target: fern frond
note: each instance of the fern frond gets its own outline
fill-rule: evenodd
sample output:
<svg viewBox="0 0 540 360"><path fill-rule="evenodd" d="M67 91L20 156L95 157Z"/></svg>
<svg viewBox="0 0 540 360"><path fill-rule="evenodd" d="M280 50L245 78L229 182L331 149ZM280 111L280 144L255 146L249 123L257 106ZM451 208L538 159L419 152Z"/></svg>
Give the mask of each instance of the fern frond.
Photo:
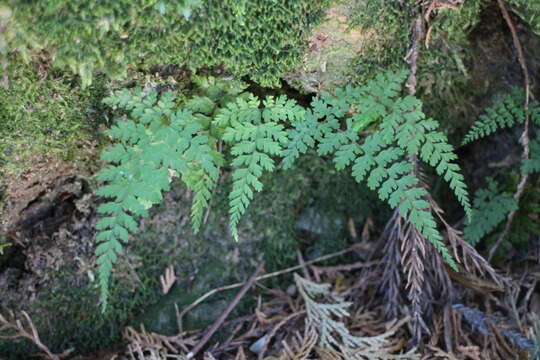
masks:
<svg viewBox="0 0 540 360"><path fill-rule="evenodd" d="M218 117L217 121L220 125L229 124L223 136L224 141L232 144L231 153L234 157L232 164L234 170L232 174L233 180L233 186L229 197L230 211L230 226L232 237L238 241L238 234L237 227L241 217L245 212L254 195L254 191L258 192L262 190L263 185L260 181L263 171L273 171L275 166L272 156L283 156L283 147L288 143L288 138L283 126L275 121L287 119L297 122L299 114L295 101L285 101L281 99L267 98L265 102L267 107L261 111L259 107L259 103L253 96L247 100L240 99L235 103L228 106Z"/></svg>
<svg viewBox="0 0 540 360"><path fill-rule="evenodd" d="M478 190L475 195L473 212L470 220L465 226L463 234L463 238L472 245L478 244L480 240L493 231L499 224L503 222L511 211L517 210L518 206L511 193L506 192L502 192L499 188L497 183L489 178L487 188Z"/></svg>
<svg viewBox="0 0 540 360"><path fill-rule="evenodd" d="M359 183L367 178L368 187L373 190L378 190L379 199L386 201L393 208L397 207L401 216L408 219L425 238L434 245L437 250L452 267L457 268L455 261L445 246L437 229L437 225L428 203L425 199L428 192L421 186L418 178L412 174L412 165L404 159L405 151L397 147L382 148L386 144L381 131L368 137L362 147L364 153L356 159L352 171L353 176Z"/></svg>
<svg viewBox="0 0 540 360"><path fill-rule="evenodd" d="M418 154L422 160L435 168L437 173L447 181L465 210L466 214L470 216L471 210L466 186L463 177L459 172L459 166L453 162L457 157L447 139L441 132L435 131L439 124L431 119L426 119L421 109L421 103L418 99L411 97L397 99L387 107L387 116L382 120L379 131L367 137L361 147L362 155L358 156L354 163L353 169L353 175L358 182L367 179L368 188L378 191L379 198L387 202L393 208L398 208L400 215L406 218L414 224L416 228L427 240L431 242L449 264L455 268L455 262L443 243L442 238L436 227L436 222L426 199L427 191L420 184L419 179L413 175L413 169L407 158Z"/></svg>
<svg viewBox="0 0 540 360"><path fill-rule="evenodd" d="M518 88L513 88L511 93L503 95L500 99L496 100L491 107L487 109L485 114L480 116L479 120L475 122L464 139L462 143L464 145L493 133L498 129L510 127L518 123L523 123L525 119L525 115L523 107L524 99L524 94L522 90Z"/></svg>
<svg viewBox="0 0 540 360"><path fill-rule="evenodd" d="M125 90L108 97L105 102L118 108L130 111L130 118L120 121L106 133L119 142L106 149L102 155L102 159L111 163L97 174L97 180L108 182L97 190L97 195L114 200L100 206L99 213L111 215L101 219L96 226L99 231L96 239L99 244L96 251L101 291L102 310L107 307L108 287L112 267L122 249L122 243L129 241L129 233L135 232L137 228L134 218L147 216L149 208L162 200L162 192L169 189L171 171L180 173L184 181L194 192L192 211L192 224L195 230L199 229L204 211L207 206L218 177L218 167L222 162L221 155L217 153L205 127L198 120L191 111L183 110L174 111L174 96L172 92L168 92L159 97L154 90L145 95L139 90L129 91Z"/></svg>

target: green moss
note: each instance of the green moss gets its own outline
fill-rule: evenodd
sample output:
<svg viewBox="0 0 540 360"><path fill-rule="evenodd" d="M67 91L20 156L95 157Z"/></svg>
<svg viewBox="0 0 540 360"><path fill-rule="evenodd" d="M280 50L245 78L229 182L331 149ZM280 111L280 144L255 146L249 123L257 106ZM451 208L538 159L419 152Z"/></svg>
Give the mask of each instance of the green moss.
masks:
<svg viewBox="0 0 540 360"><path fill-rule="evenodd" d="M350 239L350 234L347 228L347 220L352 219L359 227L369 217L377 221L389 214L389 210L381 204L375 193L360 185L345 171L337 171L331 161L309 153L299 160L294 169L274 173L264 178L264 189L255 199L241 224L253 236L260 238L260 252L264 255L270 270L276 270L296 263L296 249L301 248L310 259L345 248Z"/></svg>
<svg viewBox="0 0 540 360"><path fill-rule="evenodd" d="M41 63L24 64L19 57L14 56L10 58L8 71L9 75L9 88L0 87L0 157L0 165L15 170L23 164L25 159L35 152L39 152L56 155L64 159L73 160L80 154L77 144L93 139L93 131L99 122L103 121L106 114L100 104L104 92L102 82L99 78L90 89L83 90L70 76L47 68L47 64Z"/></svg>
<svg viewBox="0 0 540 360"><path fill-rule="evenodd" d="M58 66L70 69L81 76L85 85L91 84L93 72L100 71L111 77L125 77L129 66L147 68L154 65L172 64L185 65L192 69L222 65L235 76L248 75L251 79L264 85L277 85L279 77L286 71L297 64L302 54L303 44L312 25L317 22L329 0L264 0L260 1L234 0L206 0L200 5L193 6L187 17L183 7L179 12L174 1L138 0L112 0L96 2L81 0L43 0L30 2L18 2L12 7L13 17L18 24L17 30L32 33L45 48L52 53Z"/></svg>
<svg viewBox="0 0 540 360"><path fill-rule="evenodd" d="M417 2L413 0L397 1L386 1L372 0L354 2L355 7L350 19L350 25L365 30L373 29L376 33L364 50L353 62L353 68L357 76L357 81L361 83L373 77L377 72L389 69L396 70L402 68L404 64L403 59L409 45L410 28L418 6Z"/></svg>

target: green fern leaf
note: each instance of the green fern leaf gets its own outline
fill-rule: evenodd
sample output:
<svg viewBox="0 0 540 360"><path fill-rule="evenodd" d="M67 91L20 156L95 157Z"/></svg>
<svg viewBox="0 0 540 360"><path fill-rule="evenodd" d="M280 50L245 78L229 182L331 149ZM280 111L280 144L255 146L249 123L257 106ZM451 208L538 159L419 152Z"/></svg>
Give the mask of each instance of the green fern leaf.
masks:
<svg viewBox="0 0 540 360"><path fill-rule="evenodd" d="M304 118L297 120L291 122L292 128L287 130L288 141L283 150L283 168L287 169L291 168L297 158L302 154L306 153L307 150L315 146L316 139L321 138L322 134L321 127L318 122L318 117L311 111L306 111Z"/></svg>
<svg viewBox="0 0 540 360"><path fill-rule="evenodd" d="M474 123L471 129L465 137L462 144L467 144L473 141L489 135L502 128L511 127L517 123L522 124L525 119L525 115L523 107L524 99L524 94L522 90L518 88L514 88L510 94L505 94L500 99L496 100L492 106L486 110L486 114L480 116L479 120Z"/></svg>
<svg viewBox="0 0 540 360"><path fill-rule="evenodd" d="M173 110L175 105L173 92L167 92L159 97L155 91L145 94L139 90L129 91L123 90L106 99L105 103L130 112L130 118L120 121L109 130L108 134L119 143L107 148L102 155L102 159L113 164L102 169L97 175L97 179L108 182L97 190L98 195L114 200L100 206L97 212L107 215L97 223L96 228L100 231L96 238L98 245L96 252L101 291L102 310L107 307L108 286L113 265L121 251L121 244L129 241L129 233L138 230L135 218L147 216L149 208L162 200L162 192L169 189L172 172L180 173L182 178L194 193L192 209L192 225L197 231L200 227L204 211L208 205L213 188L217 181L222 158L215 150L211 138L206 134L207 130L189 110Z"/></svg>
<svg viewBox="0 0 540 360"><path fill-rule="evenodd" d="M522 172L528 174L533 173L540 172L540 139L535 140L530 142L530 155L529 159L524 160L521 168Z"/></svg>
<svg viewBox="0 0 540 360"><path fill-rule="evenodd" d="M234 170L232 174L233 186L229 197L230 211L230 226L232 237L238 241L238 232L237 227L241 217L246 210L255 193L262 190L263 185L260 181L263 171L274 171L275 164L271 155L283 156L283 147L288 143L288 136L283 126L275 121L287 119L291 121L301 121L300 114L294 102L281 99L267 98L265 102L267 107L263 111L259 110L259 103L252 100L245 101L241 98L235 103L228 106L218 117L216 121L219 125L230 124L223 136L224 141L232 144L231 153L234 157L232 164Z"/></svg>
<svg viewBox="0 0 540 360"><path fill-rule="evenodd" d="M499 224L503 222L507 215L512 211L517 210L517 204L511 193L501 191L497 183L491 179L488 179L488 187L477 191L475 195L473 213L471 219L465 226L463 234L463 238L473 245L479 244L480 240L493 231Z"/></svg>

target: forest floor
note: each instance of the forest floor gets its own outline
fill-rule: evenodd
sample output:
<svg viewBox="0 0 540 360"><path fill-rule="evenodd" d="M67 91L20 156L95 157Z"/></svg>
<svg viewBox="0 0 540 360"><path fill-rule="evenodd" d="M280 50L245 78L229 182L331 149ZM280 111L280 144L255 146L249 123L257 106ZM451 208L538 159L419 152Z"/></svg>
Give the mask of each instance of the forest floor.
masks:
<svg viewBox="0 0 540 360"><path fill-rule="evenodd" d="M302 168L280 174L268 182L245 222L243 233L246 243L236 244L226 237L226 193L217 193L204 232L196 237L188 228L190 192L180 186L165 195L164 202L144 221L115 270L110 313L102 316L98 308L94 250L95 224L98 220L95 172L99 169L100 134L70 144L70 159L45 151L18 151L28 144L9 145L10 166L3 175L0 250L0 308L16 310L0 312L0 331L5 328L18 338L0 342L0 359L26 359L35 355L50 359L106 360L111 359L333 359L495 359L532 359L540 343L540 251L509 244L494 260L499 275L504 279L504 288L486 279L459 273L452 274L451 302L432 304L435 311L425 314L426 326L422 344L414 344L407 309L399 309L393 318L386 317L388 304L383 272L384 220L390 213L371 191L361 190L352 179L337 176L325 160L308 158ZM512 57L510 36L488 18L470 36L474 54L470 78L457 105L443 110L462 122L442 124L458 138L460 129L468 127L497 91L519 83L519 67ZM342 72L353 63L353 56L374 33L351 31L346 26L347 8L332 8L330 20L313 33L303 65L285 78L297 96L306 99L298 89L315 93L349 82L350 74ZM499 176L515 182L509 173L520 158L519 132L508 130L479 145L457 149L472 191L488 176ZM532 72L540 75L540 37L526 36ZM175 86L186 87L186 71L173 69L173 76L138 74L138 80L175 81ZM538 211L532 208L520 215L538 223ZM52 74L41 85L64 86ZM396 295L406 304L407 292L402 287ZM37 72L47 78L46 70L39 64ZM90 107L92 114L101 113L101 108ZM261 253L270 254L262 266ZM93 124L98 134L104 124ZM538 201L538 194L533 194L531 202ZM38 110L28 109L28 117ZM30 133L25 141L35 140Z"/></svg>

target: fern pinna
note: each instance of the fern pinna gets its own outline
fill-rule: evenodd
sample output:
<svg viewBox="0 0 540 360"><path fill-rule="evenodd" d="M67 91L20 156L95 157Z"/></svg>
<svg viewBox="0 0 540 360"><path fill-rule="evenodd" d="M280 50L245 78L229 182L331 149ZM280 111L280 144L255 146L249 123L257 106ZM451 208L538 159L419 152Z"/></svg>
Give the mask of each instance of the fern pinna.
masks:
<svg viewBox="0 0 540 360"><path fill-rule="evenodd" d="M463 234L463 239L474 245L478 244L480 240L497 228L498 225L503 222L511 211L517 210L518 206L516 201L509 192L503 192L498 184L492 179L488 179L488 184L487 188L481 189L476 192L473 204L474 213L469 222L465 226Z"/></svg>
<svg viewBox="0 0 540 360"><path fill-rule="evenodd" d="M181 175L183 180L194 192L192 211L192 222L195 229L200 226L202 215L218 178L217 166L222 162L220 153L216 152L207 131L190 110L174 110L174 96L172 92L167 92L158 100L155 90L146 95L140 90L129 91L123 90L106 99L105 102L122 110L130 111L129 118L120 121L106 133L120 142L110 147L102 154L102 159L114 164L100 170L96 179L109 182L97 190L98 195L114 199L98 207L98 212L105 215L96 225L99 231L96 240L99 244L96 249L96 253L101 291L102 309L107 307L108 287L112 267L122 249L122 243L128 242L128 232L135 232L138 226L133 217L148 216L148 210L152 205L160 202L162 198L161 191L168 190L171 176L176 173Z"/></svg>
<svg viewBox="0 0 540 360"><path fill-rule="evenodd" d="M499 129L505 128L509 128L515 125L524 123L526 116L525 110L523 106L525 95L523 90L519 88L513 88L509 94L502 95L499 99L495 100L492 106L487 109L473 125L463 140L463 144L467 144L473 141L487 136L492 134ZM540 172L540 139L538 138L531 140L529 158L523 160L521 167L522 173L526 174L536 172ZM533 124L540 125L540 103L537 101L532 101L528 107L528 114Z"/></svg>
<svg viewBox="0 0 540 360"><path fill-rule="evenodd" d="M533 124L540 125L540 104L536 101L532 101L528 106L528 114L523 106L525 99L525 94L522 88L513 88L511 92L503 95L494 101L492 106L486 109L485 113L475 122L463 140L463 144L467 144L473 141L490 135L502 128L509 128L524 123L527 115ZM464 239L475 245L484 237L493 231L509 214L518 209L518 204L515 198L509 192L502 192L493 180L489 179L487 188L478 190L475 195L473 216L466 225L464 229ZM530 142L529 158L523 159L521 166L521 174L529 174L535 172L540 172L540 139L536 138Z"/></svg>
<svg viewBox="0 0 540 360"><path fill-rule="evenodd" d="M230 206L230 226L233 237L238 240L237 226L248 205L253 198L254 191L261 191L263 186L259 179L264 171L274 171L275 163L271 156L282 156L284 146L289 141L283 124L287 122L294 122L304 117L304 109L297 105L294 101L281 97L277 99L270 97L265 100L261 109L261 103L255 96L251 95L246 99L241 98L225 107L216 117L215 124L226 129L223 135L223 140L232 146L230 151L234 158L231 164L234 170L232 174L233 186L229 196Z"/></svg>
<svg viewBox="0 0 540 360"><path fill-rule="evenodd" d="M513 88L510 93L502 95L499 99L495 100L492 106L486 109L485 114L481 115L477 121L473 125L463 140L463 144L467 144L474 141L492 134L499 129L505 128L509 128L517 124L523 124L526 116L523 106L525 95L523 90L519 88ZM540 125L540 104L536 101L532 101L529 105L529 114L533 123Z"/></svg>
<svg viewBox="0 0 540 360"><path fill-rule="evenodd" d="M282 160L283 169L291 168L298 158L310 148L315 148L320 156L332 155L338 171L352 165L352 174L358 182L365 180L370 188L378 191L378 196L411 222L426 239L431 242L451 265L455 266L454 260L445 247L426 198L428 194L413 168L410 158L417 157L435 168L436 172L446 180L469 216L471 211L466 187L455 160L456 156L444 135L437 130L438 122L425 117L418 98L400 96L407 71L384 73L362 87L349 86L314 98L308 110L284 96L260 100L252 95L231 89L218 108L217 102L220 98L213 90L207 89L209 95L195 97L183 105L191 110L177 110L172 91L159 97L154 90L145 95L141 90L119 92L108 98L107 103L130 114L107 132L119 142L104 152L103 159L112 163L98 174L98 179L107 182L97 193L112 200L99 207L99 212L105 215L98 223L97 250L102 305L105 310L112 267L128 238L128 233L136 231L135 217L147 215L150 207L161 200L162 191L167 190L172 176L179 175L184 183L193 190L192 223L196 231L201 225L202 215L210 200L224 156L217 151L217 143L221 140L227 144L231 157L232 188L229 194L230 231L233 237L239 240L238 225L255 193L262 190L261 175L276 170L276 161ZM363 133L369 126L372 134L366 137ZM208 83L197 78L198 83Z"/></svg>

